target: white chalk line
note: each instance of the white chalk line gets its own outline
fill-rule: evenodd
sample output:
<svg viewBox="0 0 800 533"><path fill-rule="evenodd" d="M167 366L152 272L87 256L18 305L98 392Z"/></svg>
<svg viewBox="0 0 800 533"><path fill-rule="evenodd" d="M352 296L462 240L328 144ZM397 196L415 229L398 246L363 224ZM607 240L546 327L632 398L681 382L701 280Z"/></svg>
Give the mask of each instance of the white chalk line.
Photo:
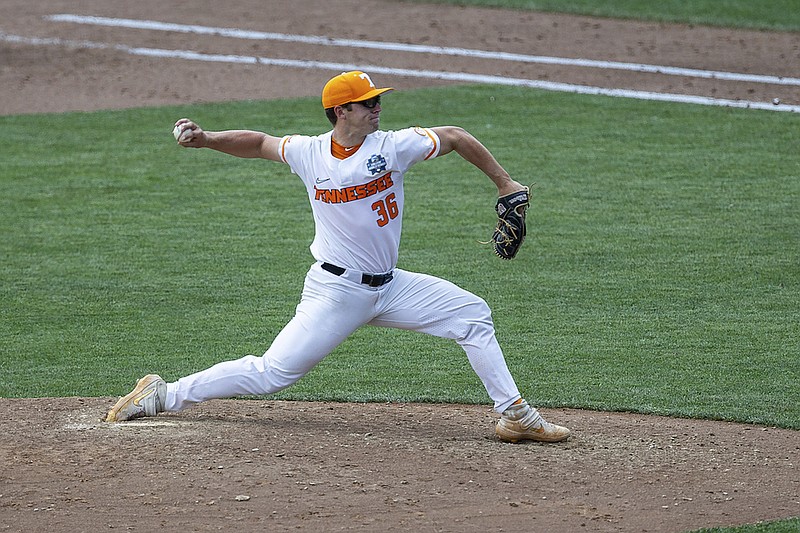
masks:
<svg viewBox="0 0 800 533"><path fill-rule="evenodd" d="M64 429L76 431L85 431L100 428L108 428L116 430L131 429L137 429L159 427L175 427L179 425L177 422L163 421L145 421L138 420L130 422L111 424L101 421L89 423L85 422L78 422L68 423L64 425Z"/></svg>
<svg viewBox="0 0 800 533"><path fill-rule="evenodd" d="M41 38L27 37L0 32L0 40L7 42L31 45L60 46L88 49L110 49L138 56L202 61L275 66L306 69L316 69L338 71L363 70L371 73L438 80L523 87L553 91L589 95L598 95L646 100L751 109L790 112L800 112L800 105L773 104L762 102L711 98L698 96L585 86L562 83L487 75L426 70L418 70L394 68L377 65L354 64L235 55L201 53L187 50L173 50L139 47L88 41L67 40L58 38Z"/></svg>
<svg viewBox="0 0 800 533"><path fill-rule="evenodd" d="M250 40L268 40L353 48L359 48L467 57L529 63L564 65L592 68L622 70L678 76L771 84L800 86L800 78L779 76L725 72L647 64L540 56L460 48L377 41L341 39L319 36L313 36L244 30L235 28L213 27L162 22L158 21L100 17L69 14L58 14L44 17L52 21L171 32L211 35Z"/></svg>

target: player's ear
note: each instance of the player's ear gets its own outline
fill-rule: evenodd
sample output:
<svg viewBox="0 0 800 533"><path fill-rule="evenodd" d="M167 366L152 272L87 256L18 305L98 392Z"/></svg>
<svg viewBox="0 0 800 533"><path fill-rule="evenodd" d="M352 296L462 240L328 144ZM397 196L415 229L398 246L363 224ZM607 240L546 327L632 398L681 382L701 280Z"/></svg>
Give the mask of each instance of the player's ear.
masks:
<svg viewBox="0 0 800 533"><path fill-rule="evenodd" d="M335 106L334 109L334 114L335 112L337 118L340 119L345 116L345 110L349 111L351 108L351 104L348 103L341 106Z"/></svg>

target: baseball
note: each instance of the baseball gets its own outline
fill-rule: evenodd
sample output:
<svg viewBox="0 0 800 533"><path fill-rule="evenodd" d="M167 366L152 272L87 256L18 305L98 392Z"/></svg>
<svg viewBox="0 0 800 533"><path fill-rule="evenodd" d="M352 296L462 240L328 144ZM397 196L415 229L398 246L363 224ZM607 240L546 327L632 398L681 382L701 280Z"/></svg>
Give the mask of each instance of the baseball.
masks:
<svg viewBox="0 0 800 533"><path fill-rule="evenodd" d="M192 137L193 133L191 129L184 129L177 124L173 130L173 134L175 138L178 142L185 142L189 141Z"/></svg>

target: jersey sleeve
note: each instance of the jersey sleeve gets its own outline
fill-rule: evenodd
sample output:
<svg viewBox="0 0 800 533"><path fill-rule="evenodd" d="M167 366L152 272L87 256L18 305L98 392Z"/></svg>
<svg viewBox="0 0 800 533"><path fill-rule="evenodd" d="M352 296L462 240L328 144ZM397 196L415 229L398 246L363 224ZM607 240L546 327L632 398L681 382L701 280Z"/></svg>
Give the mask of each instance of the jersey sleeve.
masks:
<svg viewBox="0 0 800 533"><path fill-rule="evenodd" d="M440 149L440 140L436 134L432 129L420 127L413 127L393 132L395 149L397 160L399 165L404 171L415 163L436 157Z"/></svg>
<svg viewBox="0 0 800 533"><path fill-rule="evenodd" d="M302 148L303 138L297 135L286 135L280 140L279 149L279 154L282 161L290 165L290 167L294 168L295 164L300 162L295 157L302 152L297 148Z"/></svg>

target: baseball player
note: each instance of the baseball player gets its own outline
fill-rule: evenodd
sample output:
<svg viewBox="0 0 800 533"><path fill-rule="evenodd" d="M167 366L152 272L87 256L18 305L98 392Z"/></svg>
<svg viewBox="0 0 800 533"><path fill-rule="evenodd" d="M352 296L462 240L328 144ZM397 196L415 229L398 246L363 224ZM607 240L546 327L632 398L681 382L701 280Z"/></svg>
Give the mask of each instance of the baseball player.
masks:
<svg viewBox="0 0 800 533"><path fill-rule="evenodd" d="M276 393L294 384L358 328L366 324L417 331L454 340L462 347L500 415L496 428L497 438L509 442L528 441L557 442L569 438L569 429L545 421L541 414L521 397L496 339L490 310L484 300L448 281L396 268L404 207L404 174L413 164L455 152L486 174L496 184L500 198L522 198L527 203L527 189L511 177L479 141L460 127L449 126L380 131L381 96L394 89L376 87L368 75L358 70L335 75L323 88L322 105L334 129L318 136L289 135L281 137L246 130L206 131L187 118L176 121L176 136L181 147L208 148L242 158L259 158L288 164L305 186L315 222L315 236L310 247L315 262L308 271L296 313L261 357L250 355L216 365L168 384L155 373L141 378L133 391L119 400L107 414L107 422L124 421L165 411L179 411L204 400Z"/></svg>

